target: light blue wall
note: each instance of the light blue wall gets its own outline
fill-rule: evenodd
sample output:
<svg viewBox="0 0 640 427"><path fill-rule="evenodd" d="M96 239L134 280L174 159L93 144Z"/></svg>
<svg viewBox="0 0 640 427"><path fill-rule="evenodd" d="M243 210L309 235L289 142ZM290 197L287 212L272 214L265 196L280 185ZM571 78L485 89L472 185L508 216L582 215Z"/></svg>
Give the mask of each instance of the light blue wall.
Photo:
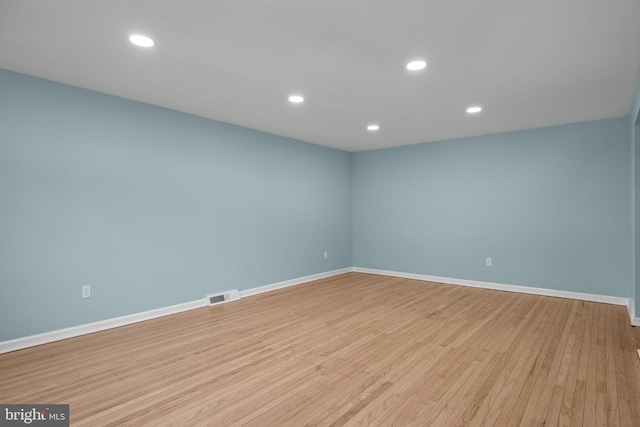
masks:
<svg viewBox="0 0 640 427"><path fill-rule="evenodd" d="M356 153L353 162L354 266L370 268L624 297L629 297L633 276L631 206L631 163L629 159L629 126L627 117L416 145L398 148ZM493 267L485 267L486 257L493 258Z"/></svg>
<svg viewBox="0 0 640 427"><path fill-rule="evenodd" d="M0 69L0 341L203 298L208 293L236 288L245 289L321 272L351 266L351 154L22 75ZM81 285L92 285L92 298L81 299ZM326 249L330 258L322 259Z"/></svg>
<svg viewBox="0 0 640 427"><path fill-rule="evenodd" d="M635 281L631 296L635 302L635 316L640 318L640 302L637 298L640 294L640 79L637 86L629 118L630 130L631 135L630 139L634 154L634 204L635 238L634 242L635 264Z"/></svg>
<svg viewBox="0 0 640 427"><path fill-rule="evenodd" d="M0 69L0 341L194 300L213 292L235 288L244 289L353 265L407 272L626 297L640 294L640 279L633 280L632 189L633 164L629 160L629 141L640 144L628 117L351 154L26 76ZM80 287L92 285L92 298L80 299ZM640 174L635 173L635 201L639 204ZM636 118L640 104L640 86L631 112ZM494 267L485 267L485 257L493 257ZM635 149L636 164L640 164L640 149ZM636 266L640 266L640 251L636 250ZM640 231L640 221L635 216L635 230Z"/></svg>

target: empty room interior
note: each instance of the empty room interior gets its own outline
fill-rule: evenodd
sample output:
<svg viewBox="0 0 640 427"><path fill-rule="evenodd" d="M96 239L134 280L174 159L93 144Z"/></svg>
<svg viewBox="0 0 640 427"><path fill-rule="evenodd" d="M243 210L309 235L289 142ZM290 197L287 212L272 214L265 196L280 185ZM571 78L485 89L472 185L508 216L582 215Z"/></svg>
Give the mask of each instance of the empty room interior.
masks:
<svg viewBox="0 0 640 427"><path fill-rule="evenodd" d="M445 1L170 1L0 0L0 425L46 425L37 417L59 416L60 426L640 426L640 4L637 0Z"/></svg>

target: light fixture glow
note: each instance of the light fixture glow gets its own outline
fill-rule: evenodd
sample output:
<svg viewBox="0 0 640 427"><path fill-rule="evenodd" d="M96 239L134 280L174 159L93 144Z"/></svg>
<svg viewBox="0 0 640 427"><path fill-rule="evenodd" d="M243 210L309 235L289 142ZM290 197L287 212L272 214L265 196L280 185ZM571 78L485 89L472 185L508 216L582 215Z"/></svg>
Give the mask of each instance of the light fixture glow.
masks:
<svg viewBox="0 0 640 427"><path fill-rule="evenodd" d="M421 60L416 60L409 62L406 66L407 69L412 71L416 71L424 69L427 65L425 61Z"/></svg>
<svg viewBox="0 0 640 427"><path fill-rule="evenodd" d="M131 35L129 38L130 42L138 46L143 47L152 47L156 44L155 43L151 38L141 35L135 34L137 35Z"/></svg>
<svg viewBox="0 0 640 427"><path fill-rule="evenodd" d="M370 131L375 131L379 130L379 125L375 124L370 124L372 125L368 125L367 128Z"/></svg>
<svg viewBox="0 0 640 427"><path fill-rule="evenodd" d="M295 103L301 103L305 100L304 99L302 96L298 95L292 95L288 98L290 102Z"/></svg>
<svg viewBox="0 0 640 427"><path fill-rule="evenodd" d="M467 113L473 114L478 113L483 110L482 109L482 108L478 106L475 106L467 108Z"/></svg>

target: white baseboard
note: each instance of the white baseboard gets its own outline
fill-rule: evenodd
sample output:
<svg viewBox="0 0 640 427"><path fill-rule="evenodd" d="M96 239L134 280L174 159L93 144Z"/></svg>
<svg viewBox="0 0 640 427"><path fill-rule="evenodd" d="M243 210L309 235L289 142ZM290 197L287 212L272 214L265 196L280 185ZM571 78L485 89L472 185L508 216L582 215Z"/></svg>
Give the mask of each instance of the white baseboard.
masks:
<svg viewBox="0 0 640 427"><path fill-rule="evenodd" d="M61 340L114 328L186 311L206 306L208 301L204 297L203 299L133 314L104 320L81 325L24 337L2 342L0 342L0 354L35 346Z"/></svg>
<svg viewBox="0 0 640 427"><path fill-rule="evenodd" d="M630 298L625 298L530 287L433 276L357 267L350 267L302 277L272 284L240 291L241 297L246 297L322 279L349 272L357 272L457 285L481 288L581 300L627 306L632 325L640 327L640 318L634 316L634 300ZM0 354L48 343L144 321L207 306L207 298L198 300L110 319L6 341L0 343Z"/></svg>
<svg viewBox="0 0 640 427"><path fill-rule="evenodd" d="M0 354L57 341L144 321L208 306L207 298L203 299L156 309L86 324L6 341L0 343ZM246 290L240 291L241 297L245 297L300 284L333 276L353 271L350 267L289 280Z"/></svg>
<svg viewBox="0 0 640 427"><path fill-rule="evenodd" d="M635 302L633 298L629 298L629 302L627 306L628 310L629 317L631 321L631 325L636 326L640 326L640 318L635 316Z"/></svg>
<svg viewBox="0 0 640 427"><path fill-rule="evenodd" d="M540 295L581 300L627 306L629 305L629 298L626 298L593 294L581 293L523 286L459 279L400 272L366 268L354 267L352 271L357 272L388 276L405 278L426 281L456 285L488 289Z"/></svg>
<svg viewBox="0 0 640 427"><path fill-rule="evenodd" d="M245 297L292 286L333 276L354 271L353 268L349 267L345 268L317 274L311 275L263 286L240 291L241 297Z"/></svg>

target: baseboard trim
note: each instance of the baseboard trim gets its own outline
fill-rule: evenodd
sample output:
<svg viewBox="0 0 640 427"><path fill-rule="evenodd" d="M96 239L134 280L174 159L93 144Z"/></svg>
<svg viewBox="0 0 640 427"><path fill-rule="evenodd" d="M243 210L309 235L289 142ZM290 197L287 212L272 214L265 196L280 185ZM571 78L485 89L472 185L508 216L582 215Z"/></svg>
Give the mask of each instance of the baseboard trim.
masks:
<svg viewBox="0 0 640 427"><path fill-rule="evenodd" d="M0 354L71 338L157 318L208 306L207 298L198 300L123 316L67 328L19 338L7 341L0 342ZM245 297L321 279L353 271L350 267L302 277L255 288L240 291L241 297Z"/></svg>
<svg viewBox="0 0 640 427"><path fill-rule="evenodd" d="M628 310L628 312L632 327L633 326L640 326L640 318L635 316L635 302L633 298L629 298L629 301L627 306Z"/></svg>
<svg viewBox="0 0 640 427"><path fill-rule="evenodd" d="M2 342L0 342L0 354L57 341L114 328L182 312L202 307L207 306L207 301L204 297L203 299L137 313L76 326L29 336Z"/></svg>
<svg viewBox="0 0 640 427"><path fill-rule="evenodd" d="M530 294L573 299L617 305L629 306L629 298L617 297L567 291L563 291L541 288L478 281L443 277L393 271L373 269L369 268L354 267L352 271L357 272L419 280L456 285L488 289Z"/></svg>
<svg viewBox="0 0 640 427"><path fill-rule="evenodd" d="M634 316L635 311L633 298L626 298L548 289L451 278L393 271L356 267L350 267L316 274L240 291L242 298L326 278L350 272L356 272L411 279L471 287L548 296L627 306L631 323L635 326L640 326L640 318ZM198 300L91 323L0 342L0 354L110 329L195 309L207 306L207 298Z"/></svg>
<svg viewBox="0 0 640 427"><path fill-rule="evenodd" d="M338 275L354 271L351 267L330 271L302 277L272 284L240 291L241 297L246 297L288 287L297 285Z"/></svg>

